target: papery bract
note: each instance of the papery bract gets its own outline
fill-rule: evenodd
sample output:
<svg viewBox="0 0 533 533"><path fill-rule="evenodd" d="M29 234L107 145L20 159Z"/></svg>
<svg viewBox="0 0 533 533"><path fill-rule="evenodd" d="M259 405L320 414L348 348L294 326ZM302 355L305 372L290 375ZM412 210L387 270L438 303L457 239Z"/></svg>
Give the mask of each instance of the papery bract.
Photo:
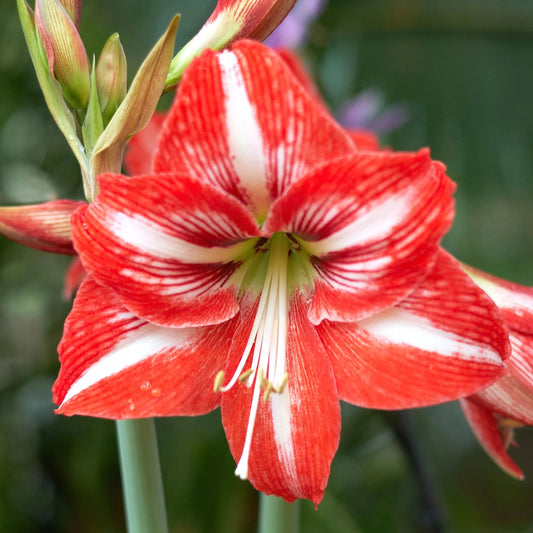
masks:
<svg viewBox="0 0 533 533"><path fill-rule="evenodd" d="M509 328L512 351L510 358L505 361L506 374L494 385L466 399L461 400L461 405L471 427L481 444L492 458L501 468L514 477L523 478L522 472L506 451L509 445L513 443L513 433L515 429L525 425L533 427L533 288L523 286L497 278L467 266L463 265L464 269L472 278L494 301L498 305Z"/></svg>
<svg viewBox="0 0 533 533"><path fill-rule="evenodd" d="M100 193L92 204L80 207L73 216L73 241L88 275L78 293L59 348L62 369L53 389L59 413L121 418L202 414L220 406L224 427L240 478L248 478L258 490L288 499L309 498L317 504L322 497L340 434L339 397L357 405L391 409L427 405L468 395L493 383L503 372L502 359L508 355L507 329L496 306L438 246L453 218L453 184L425 149L414 154L358 150L351 136L338 126L295 79L278 55L257 43L242 41L229 52L206 52L188 68L161 131L152 165L132 156L133 177L107 173L99 177ZM152 142L148 136L130 145L148 154Z"/></svg>

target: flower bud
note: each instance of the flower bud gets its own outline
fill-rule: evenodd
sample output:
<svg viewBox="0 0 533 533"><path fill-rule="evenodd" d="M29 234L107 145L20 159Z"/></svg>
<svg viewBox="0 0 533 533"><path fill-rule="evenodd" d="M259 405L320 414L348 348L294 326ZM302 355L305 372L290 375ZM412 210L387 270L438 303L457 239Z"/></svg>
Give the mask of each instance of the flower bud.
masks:
<svg viewBox="0 0 533 533"><path fill-rule="evenodd" d="M80 28L81 16L82 0L60 0L63 6L67 12L70 18L78 29Z"/></svg>
<svg viewBox="0 0 533 533"><path fill-rule="evenodd" d="M100 107L105 124L107 124L125 97L127 92L127 60L119 38L118 34L114 34L108 39L103 48L96 67L96 83L98 92Z"/></svg>
<svg viewBox="0 0 533 533"><path fill-rule="evenodd" d="M67 254L75 254L71 238L70 218L74 210L85 203L68 200L57 200L41 204L13 207L0 207L0 233L9 238L23 245L49 252Z"/></svg>
<svg viewBox="0 0 533 533"><path fill-rule="evenodd" d="M248 38L263 40L278 26L292 8L296 0L219 0L212 14L196 36L176 55L172 62L166 85L167 89L178 82L189 63L205 49L220 49L228 46L237 39Z"/></svg>
<svg viewBox="0 0 533 533"><path fill-rule="evenodd" d="M36 0L35 17L35 23L40 40L47 58L50 74L58 80L62 88L66 98L73 107L78 109L86 107L90 93L90 67L86 51L76 26L59 0Z"/></svg>

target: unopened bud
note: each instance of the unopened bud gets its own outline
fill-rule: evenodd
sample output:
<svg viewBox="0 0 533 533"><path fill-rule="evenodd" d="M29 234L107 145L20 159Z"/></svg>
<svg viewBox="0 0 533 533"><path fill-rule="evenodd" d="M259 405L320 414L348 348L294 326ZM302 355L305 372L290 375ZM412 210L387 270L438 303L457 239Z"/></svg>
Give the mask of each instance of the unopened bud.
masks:
<svg viewBox="0 0 533 533"><path fill-rule="evenodd" d="M76 254L72 242L70 220L73 212L84 203L70 200L56 200L47 203L15 207L0 207L0 233L9 238L23 245L49 252L67 254Z"/></svg>
<svg viewBox="0 0 533 533"><path fill-rule="evenodd" d="M98 92L100 107L105 124L107 124L125 97L127 92L127 60L119 38L119 34L114 34L108 39L103 48L96 67L96 83Z"/></svg>
<svg viewBox="0 0 533 533"><path fill-rule="evenodd" d="M60 0L72 21L73 21L75 25L79 30L80 26L81 18L82 0Z"/></svg>
<svg viewBox="0 0 533 533"><path fill-rule="evenodd" d="M37 31L47 57L50 74L58 80L69 103L76 109L84 109L88 103L90 92L90 67L86 51L77 29L62 3L57 0L36 0L35 21Z"/></svg>
<svg viewBox="0 0 533 533"><path fill-rule="evenodd" d="M263 40L278 26L292 8L296 0L218 0L215 10L195 37L185 45L172 61L166 84L167 88L171 87L179 81L185 69L195 57L199 55L206 49L221 49L228 46L237 39L248 38Z"/></svg>

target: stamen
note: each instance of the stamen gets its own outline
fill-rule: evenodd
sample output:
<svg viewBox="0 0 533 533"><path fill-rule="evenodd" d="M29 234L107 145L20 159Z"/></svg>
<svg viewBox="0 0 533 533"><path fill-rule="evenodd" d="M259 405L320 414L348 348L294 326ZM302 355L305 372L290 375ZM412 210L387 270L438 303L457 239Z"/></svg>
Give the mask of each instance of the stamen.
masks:
<svg viewBox="0 0 533 533"><path fill-rule="evenodd" d="M266 385L263 397L263 401L265 402L269 399L272 392L277 393L278 391L273 385L272 383L268 381Z"/></svg>
<svg viewBox="0 0 533 533"><path fill-rule="evenodd" d="M278 387L277 392L280 394L282 394L288 382L289 376L287 372L284 373L286 374L284 374L280 384Z"/></svg>
<svg viewBox="0 0 533 533"><path fill-rule="evenodd" d="M254 372L255 371L251 368L246 371L242 373L239 377L238 381L241 383L244 383Z"/></svg>
<svg viewBox="0 0 533 533"><path fill-rule="evenodd" d="M222 387L222 383L224 379L224 371L222 370L217 373L217 374L214 381L213 392L220 392Z"/></svg>

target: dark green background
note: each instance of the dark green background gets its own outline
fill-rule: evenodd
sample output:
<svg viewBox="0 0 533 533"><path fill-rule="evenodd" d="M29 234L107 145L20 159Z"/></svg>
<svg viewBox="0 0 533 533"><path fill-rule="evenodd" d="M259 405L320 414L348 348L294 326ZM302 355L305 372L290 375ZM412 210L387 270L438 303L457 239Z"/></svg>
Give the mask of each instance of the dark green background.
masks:
<svg viewBox="0 0 533 533"><path fill-rule="evenodd" d="M322 18L312 27L304 54L333 110L363 89L380 88L388 103L404 103L409 109L411 121L382 141L398 150L430 146L434 157L445 162L458 185L456 222L444 245L463 261L525 284L533 284L532 260L533 244L533 114L533 2L524 0L331 0ZM67 258L32 251L0 238L0 532L117 532L125 530L113 422L77 417L70 419L53 415L50 388L59 368L55 350L69 305L59 298ZM533 432L526 428L518 433L520 448L512 453L527 474L526 482L513 481L492 464L472 436L456 403L412 412L418 443L446 517L446 531L465 533L533 533ZM381 414L343 405L343 433L325 499L316 513L309 501L303 504L303 532L423 532L417 485L389 423ZM2 0L0 11L0 204L30 203L65 197L81 197L79 173L74 159L45 109L18 24L14 0ZM160 448L171 531L178 533L254 531L257 508L255 490L233 476L233 466L217 412L203 418L158 420ZM177 45L183 45L211 12L215 1L171 0L85 0L82 32L89 54L98 53L109 34L119 31L129 60L131 74L176 11L183 14Z"/></svg>

